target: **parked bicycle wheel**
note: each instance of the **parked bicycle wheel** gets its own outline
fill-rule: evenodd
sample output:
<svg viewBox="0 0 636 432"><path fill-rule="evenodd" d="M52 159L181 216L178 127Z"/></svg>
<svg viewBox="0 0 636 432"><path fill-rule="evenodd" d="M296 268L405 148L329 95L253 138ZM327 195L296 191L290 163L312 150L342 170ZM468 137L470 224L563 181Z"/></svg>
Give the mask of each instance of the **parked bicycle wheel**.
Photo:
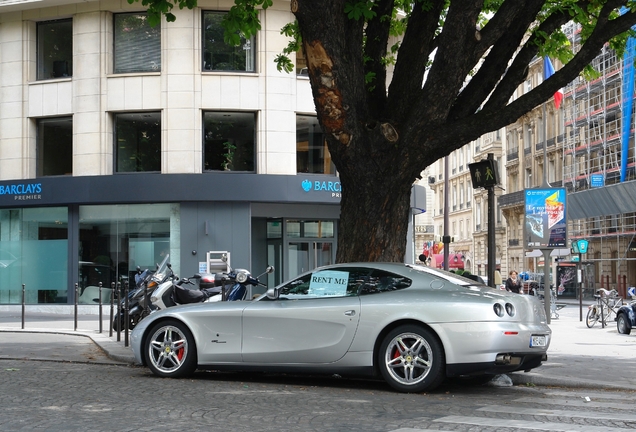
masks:
<svg viewBox="0 0 636 432"><path fill-rule="evenodd" d="M586 324L588 328L592 328L600 318L600 315L596 306L595 306L588 308L588 312L586 318Z"/></svg>

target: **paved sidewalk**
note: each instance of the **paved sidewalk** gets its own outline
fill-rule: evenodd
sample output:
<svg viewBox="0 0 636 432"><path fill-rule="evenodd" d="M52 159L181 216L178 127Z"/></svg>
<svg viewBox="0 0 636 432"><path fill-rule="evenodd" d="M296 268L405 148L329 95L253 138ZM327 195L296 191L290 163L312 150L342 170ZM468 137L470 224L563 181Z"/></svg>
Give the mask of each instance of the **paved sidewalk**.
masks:
<svg viewBox="0 0 636 432"><path fill-rule="evenodd" d="M508 375L514 383L520 385L563 386L596 389L623 389L636 391L636 330L630 335L619 335L614 321L604 328L598 323L592 328L587 328L585 323L588 301L583 307L581 322L578 302L568 302L566 307L560 310L558 319L550 319L553 335L548 354L548 360L542 366L527 373L517 372ZM130 348L124 346L125 337L122 332L119 343L114 332L109 338L109 316L107 308L104 309L102 330L99 334L99 321L96 307L88 314L85 309L77 320L77 331L72 307L62 313L56 313L37 311L30 312L29 305L25 316L25 328L21 330L21 310L19 306L14 308L0 308L0 343L9 338L1 332L20 333L24 341L28 342L31 334L35 336L39 333L57 334L62 340L67 335L82 336L90 339L105 352L110 359L125 364L134 364L134 358ZM7 350L3 350L6 357Z"/></svg>

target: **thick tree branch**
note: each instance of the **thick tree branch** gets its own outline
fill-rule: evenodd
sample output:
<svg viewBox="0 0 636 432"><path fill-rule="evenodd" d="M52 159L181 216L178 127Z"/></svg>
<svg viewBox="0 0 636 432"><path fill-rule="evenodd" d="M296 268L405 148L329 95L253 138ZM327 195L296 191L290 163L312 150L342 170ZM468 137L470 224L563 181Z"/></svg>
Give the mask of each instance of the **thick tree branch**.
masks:
<svg viewBox="0 0 636 432"><path fill-rule="evenodd" d="M543 0L533 0L525 3L521 2L509 1L504 4L488 26L484 29L482 41L494 44L491 50L475 75L458 96L448 118L455 119L474 113L486 100L508 68L508 64L522 42L527 30L534 21L544 2ZM508 7L504 10L504 6L513 5ZM498 15L504 13L503 18Z"/></svg>
<svg viewBox="0 0 636 432"><path fill-rule="evenodd" d="M387 52L392 13L394 6L394 0L380 0L376 5L374 10L377 14L375 18L369 21L366 28L366 41L364 49L366 61L365 66L365 74L370 73L374 75L373 82L368 86L369 90L369 106L370 114L373 118L377 118L384 108L386 101L386 67L383 62L383 58L386 56Z"/></svg>
<svg viewBox="0 0 636 432"><path fill-rule="evenodd" d="M429 119L434 124L446 119L452 103L464 84L465 77L476 64L473 54L477 46L478 42L475 37L476 24L483 4L483 0L464 0L451 2L440 38L440 44L435 54L435 58L429 72L423 88L418 92L420 97L415 106L415 111ZM440 100L449 102L444 106L439 103ZM450 75L448 71L454 71Z"/></svg>
<svg viewBox="0 0 636 432"><path fill-rule="evenodd" d="M405 118L420 90L421 90L431 48L431 44L434 38L445 2L445 0L432 0L432 8L426 12L418 2L408 21L408 25L398 52L392 80L389 87L386 117L397 119Z"/></svg>

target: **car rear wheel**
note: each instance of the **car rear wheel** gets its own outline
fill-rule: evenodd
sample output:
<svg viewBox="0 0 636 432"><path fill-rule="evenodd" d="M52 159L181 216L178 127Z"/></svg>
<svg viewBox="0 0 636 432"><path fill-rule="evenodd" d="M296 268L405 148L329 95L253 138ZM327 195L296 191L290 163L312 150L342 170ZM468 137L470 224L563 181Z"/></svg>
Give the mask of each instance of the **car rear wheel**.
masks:
<svg viewBox="0 0 636 432"><path fill-rule="evenodd" d="M617 330L619 334L625 334L629 335L631 332L631 326L625 313L619 313L618 317L617 318Z"/></svg>
<svg viewBox="0 0 636 432"><path fill-rule="evenodd" d="M442 345L432 332L420 326L414 325L403 325L389 332L382 341L378 355L378 363L383 377L390 386L399 391L412 393L435 389L445 378L445 359Z"/></svg>
<svg viewBox="0 0 636 432"><path fill-rule="evenodd" d="M197 366L197 359L196 348L192 334L184 324L178 321L171 320L158 323L149 331L148 336L145 342L145 349L146 363L152 372L157 376L176 378L191 375L195 370Z"/></svg>

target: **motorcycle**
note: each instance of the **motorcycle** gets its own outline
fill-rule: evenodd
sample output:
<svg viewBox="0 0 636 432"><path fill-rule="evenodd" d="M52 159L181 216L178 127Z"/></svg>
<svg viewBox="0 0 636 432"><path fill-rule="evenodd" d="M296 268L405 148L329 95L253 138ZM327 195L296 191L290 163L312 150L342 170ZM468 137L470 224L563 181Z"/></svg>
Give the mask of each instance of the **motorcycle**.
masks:
<svg viewBox="0 0 636 432"><path fill-rule="evenodd" d="M248 291L248 285L257 286L267 286L260 282L259 278L274 271L274 266L268 266L263 274L255 277L246 269L231 269L226 273L200 273L188 278L182 278L177 281L169 281L153 292L151 302L154 308L161 310L172 306L205 302L228 301L237 301L244 300ZM190 284L195 288L187 288Z"/></svg>
<svg viewBox="0 0 636 432"><path fill-rule="evenodd" d="M157 265L155 272L148 269L142 270L138 267L135 276L135 287L128 292L128 329L131 330L135 327L137 323L151 312L152 308L150 300L152 294L156 289L174 276L170 264L168 263L169 255L168 253L161 263ZM126 298L121 298L117 315L113 319L113 331L123 331L125 326L126 318L125 313L126 303Z"/></svg>

